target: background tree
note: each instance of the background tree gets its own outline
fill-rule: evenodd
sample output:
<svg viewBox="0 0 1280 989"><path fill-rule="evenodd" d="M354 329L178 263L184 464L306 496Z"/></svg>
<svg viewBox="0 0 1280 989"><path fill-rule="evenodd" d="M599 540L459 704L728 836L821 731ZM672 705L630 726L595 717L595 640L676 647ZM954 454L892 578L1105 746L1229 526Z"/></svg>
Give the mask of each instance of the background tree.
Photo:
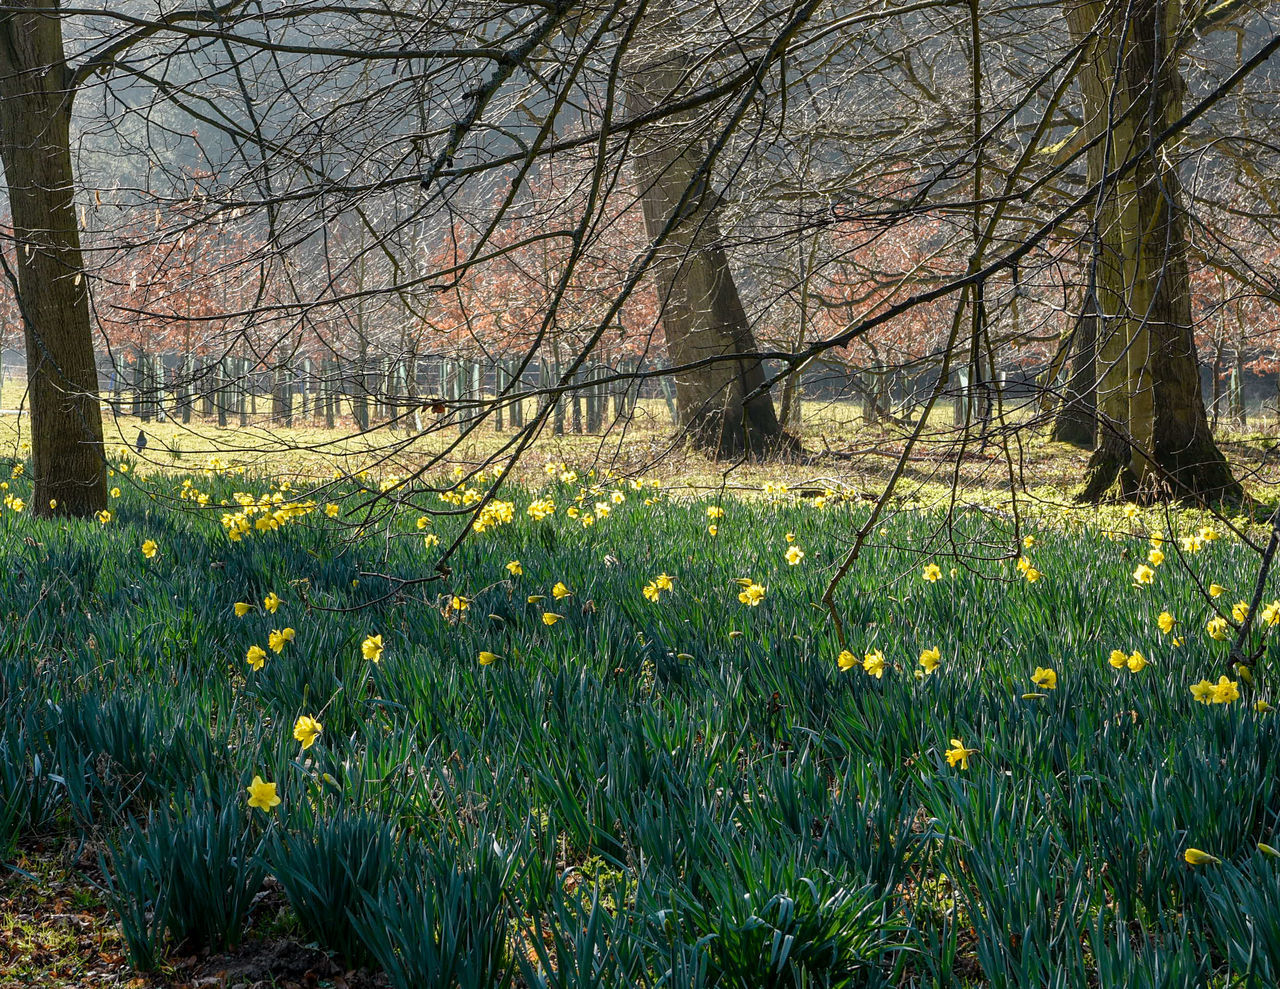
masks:
<svg viewBox="0 0 1280 989"><path fill-rule="evenodd" d="M33 510L38 514L88 515L105 507L107 497L102 424L89 304L76 217L70 137L74 83L63 53L62 24L56 0L20 0L0 13L0 161L4 166L13 226L13 261L4 261L5 275L16 290L25 335L33 484Z"/></svg>

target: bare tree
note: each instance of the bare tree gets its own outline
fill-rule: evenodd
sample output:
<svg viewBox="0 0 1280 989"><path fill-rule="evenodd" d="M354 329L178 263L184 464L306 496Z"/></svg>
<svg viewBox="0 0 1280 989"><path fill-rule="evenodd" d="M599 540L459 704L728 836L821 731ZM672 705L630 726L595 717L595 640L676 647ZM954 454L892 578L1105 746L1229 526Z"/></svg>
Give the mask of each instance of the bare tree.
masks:
<svg viewBox="0 0 1280 989"><path fill-rule="evenodd" d="M74 83L63 52L62 23L55 1L38 0L16 4L0 14L0 161L4 166L12 215L16 270L5 260L5 274L16 289L25 336L34 485L33 510L39 514L87 515L105 507L107 497L102 424L90 313L77 224L70 137Z"/></svg>

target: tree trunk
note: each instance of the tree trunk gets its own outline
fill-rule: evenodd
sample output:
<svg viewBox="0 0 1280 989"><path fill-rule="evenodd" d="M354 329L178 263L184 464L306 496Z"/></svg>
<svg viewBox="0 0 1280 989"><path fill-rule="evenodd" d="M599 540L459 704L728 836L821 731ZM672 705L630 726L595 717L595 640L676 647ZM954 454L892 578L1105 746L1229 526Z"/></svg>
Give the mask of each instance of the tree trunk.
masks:
<svg viewBox="0 0 1280 989"><path fill-rule="evenodd" d="M1167 149L1152 149L1153 138L1181 114L1182 82L1168 41L1182 13L1179 0L1136 0L1123 8L1091 0L1068 7L1067 20L1078 41L1098 29L1090 60L1081 77L1086 135L1096 139L1088 155L1088 179L1099 191L1094 225L1098 251L1100 445L1090 461L1084 498L1100 498L1119 473L1125 497L1172 497L1197 500L1235 499L1243 494L1211 436L1206 417L1193 338L1182 195L1175 167L1167 162ZM1107 174L1136 156L1136 161L1119 177L1107 181Z"/></svg>
<svg viewBox="0 0 1280 989"><path fill-rule="evenodd" d="M706 122L675 114L638 131L633 166L649 238L663 238L657 268L661 316L669 359L678 366L725 358L675 375L678 425L694 445L714 457L761 456L798 449L796 441L781 428L768 392L746 399L765 382L762 361L744 356L758 349L728 263L716 221L716 196L705 171L709 146L701 134ZM678 53L628 71L628 107L633 116L646 113L673 100L683 78L686 59Z"/></svg>
<svg viewBox="0 0 1280 989"><path fill-rule="evenodd" d="M1057 415L1052 432L1052 439L1091 450L1097 441L1096 358L1097 326L1098 322L1096 294L1094 289L1091 264L1090 282L1072 340L1072 365L1062 404Z"/></svg>
<svg viewBox="0 0 1280 989"><path fill-rule="evenodd" d="M59 18L52 0L16 0L20 10L0 16L0 156L7 180L17 253L17 287L26 345L34 488L33 511L40 515L86 516L105 508L107 497L102 424L92 331L75 211L69 129L73 94L69 89Z"/></svg>
<svg viewBox="0 0 1280 989"><path fill-rule="evenodd" d="M802 372L798 371L790 374L784 379L783 388L779 418L784 428L796 436L801 432L803 423L803 399Z"/></svg>

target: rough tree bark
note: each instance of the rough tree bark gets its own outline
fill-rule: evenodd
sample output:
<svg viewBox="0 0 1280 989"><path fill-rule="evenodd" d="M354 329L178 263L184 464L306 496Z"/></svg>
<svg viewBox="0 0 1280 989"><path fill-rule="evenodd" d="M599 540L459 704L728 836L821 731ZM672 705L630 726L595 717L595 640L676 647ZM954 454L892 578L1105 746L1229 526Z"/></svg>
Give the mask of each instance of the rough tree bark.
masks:
<svg viewBox="0 0 1280 989"><path fill-rule="evenodd" d="M91 323L75 211L70 136L72 102L56 0L17 0L0 18L0 156L8 186L16 247L18 295L25 336L34 485L33 512L84 517L105 507L107 497L102 425Z"/></svg>
<svg viewBox="0 0 1280 989"><path fill-rule="evenodd" d="M1086 137L1097 140L1090 150L1087 165L1089 181L1099 189L1094 221L1098 232L1097 289L1099 312L1097 355L1100 431L1081 499L1097 500L1118 480L1126 497L1168 496L1200 500L1237 499L1243 494L1208 429L1193 338L1183 197L1175 165L1169 162L1168 148L1153 148L1154 137L1180 116L1183 86L1172 44L1182 13L1180 0L1136 0L1124 6L1089 0L1071 5L1066 15L1074 37L1082 41L1096 31L1090 60L1081 78ZM1131 158L1136 163L1116 179L1105 177Z"/></svg>
<svg viewBox="0 0 1280 989"><path fill-rule="evenodd" d="M765 381L762 361L742 356L758 349L728 263L716 220L717 196L702 170L709 150L700 128L705 123L684 115L672 115L642 129L635 138L634 176L642 201L647 233L654 240L667 231L657 266L661 317L669 359L678 366L726 356L730 358L674 376L679 426L694 446L715 457L765 456L797 449L799 444L781 428L768 392L746 399ZM632 115L647 113L673 99L685 76L686 59L678 53L666 53L660 60L632 66L627 73L627 105Z"/></svg>
<svg viewBox="0 0 1280 989"><path fill-rule="evenodd" d="M1096 354L1098 315L1093 269L1091 263L1089 283L1082 304L1082 309L1071 339L1071 367L1062 402L1057 414L1052 431L1052 439L1091 450L1097 441Z"/></svg>

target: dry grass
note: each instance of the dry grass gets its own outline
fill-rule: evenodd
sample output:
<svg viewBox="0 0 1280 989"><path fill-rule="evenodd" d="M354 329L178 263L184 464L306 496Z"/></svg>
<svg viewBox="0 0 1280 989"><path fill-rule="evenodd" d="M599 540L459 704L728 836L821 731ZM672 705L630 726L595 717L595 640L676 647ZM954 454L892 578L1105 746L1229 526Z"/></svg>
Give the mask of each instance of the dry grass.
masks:
<svg viewBox="0 0 1280 989"><path fill-rule="evenodd" d="M838 488L875 498L896 469L909 433L907 422L864 422L859 404L838 400L808 400L800 437L807 455L790 462L713 462L677 443L668 406L660 399L641 400L632 420L615 422L601 434L557 434L545 424L511 472L515 480L539 481L547 461L660 477L671 490L757 490L767 481L817 489ZM128 450L147 472L185 472L202 467L214 456L250 470L299 482L318 481L366 470L378 476L505 463L522 436L509 430L497 432L488 423L464 433L446 418L424 414L421 433L380 425L362 433L348 414L330 431L318 419L283 427L261 411L246 424L220 427L212 420L142 422L131 415L112 415L108 406L105 428L109 452ZM951 499L1005 500L1011 488L1039 500L1062 501L1079 483L1089 455L1074 447L1048 441L1029 404L1013 405L1004 414L1005 429L986 442L957 428L950 402L937 407L902 473L897 497L930 503ZM1247 430L1224 426L1218 439L1250 493L1263 502L1272 501L1280 473L1268 452L1275 443L1278 422L1270 416L1253 420ZM24 417L0 414L0 453L24 456ZM0 409L14 410L23 400L20 383L9 380L0 395ZM147 434L147 446L141 457L132 451L140 429Z"/></svg>

